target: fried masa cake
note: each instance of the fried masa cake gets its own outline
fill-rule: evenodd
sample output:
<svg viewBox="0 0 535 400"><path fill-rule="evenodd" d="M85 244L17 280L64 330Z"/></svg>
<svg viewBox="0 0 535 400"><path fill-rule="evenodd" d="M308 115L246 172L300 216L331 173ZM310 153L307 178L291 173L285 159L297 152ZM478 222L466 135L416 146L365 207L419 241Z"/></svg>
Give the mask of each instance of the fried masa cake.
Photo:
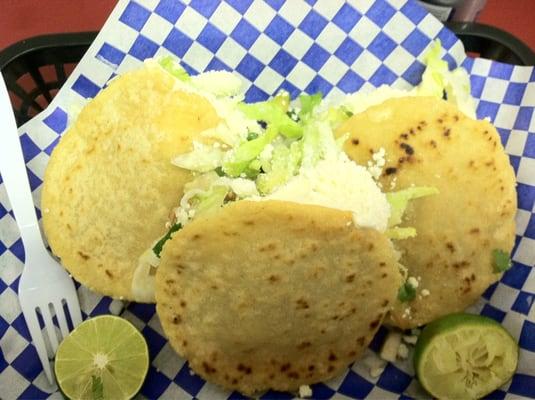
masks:
<svg viewBox="0 0 535 400"><path fill-rule="evenodd" d="M410 203L406 212L404 225L416 228L417 237L396 241L395 245L402 251L401 263L408 268L408 274L419 281L416 298L409 302L397 302L387 321L403 329L420 326L444 315L462 310L476 301L489 285L500 279L501 274L494 269L492 253L496 248L510 253L514 242L516 205L515 176L496 130L489 122L469 119L450 103L433 97L406 97L391 99L353 116L337 129L337 135L350 134L343 148L350 158L363 165L371 158L371 154L382 147L386 150L386 164L379 179L384 191L395 191L413 186L433 186L439 190L439 194L419 199Z"/></svg>
<svg viewBox="0 0 535 400"><path fill-rule="evenodd" d="M132 277L140 256L156 239L166 232L165 224L170 211L181 196L184 183L190 180L191 173L171 164L170 160L178 152L190 150L192 139L200 132L217 125L219 118L209 102L196 94L173 89L177 79L154 63L118 77L83 108L79 116L54 150L45 174L42 202L44 230L52 250L76 280L105 295L128 300L151 301L146 298L136 298L131 291Z"/></svg>
<svg viewBox="0 0 535 400"><path fill-rule="evenodd" d="M398 255L387 236L375 229L358 227L352 224L352 212L318 206L277 200L257 201L244 200L233 203L192 221L166 243L156 277L157 311L164 330L173 348L189 361L191 368L202 377L223 387L250 395L269 388L284 391L296 390L302 385L324 381L341 373L364 352L396 297L402 279L397 261Z"/></svg>

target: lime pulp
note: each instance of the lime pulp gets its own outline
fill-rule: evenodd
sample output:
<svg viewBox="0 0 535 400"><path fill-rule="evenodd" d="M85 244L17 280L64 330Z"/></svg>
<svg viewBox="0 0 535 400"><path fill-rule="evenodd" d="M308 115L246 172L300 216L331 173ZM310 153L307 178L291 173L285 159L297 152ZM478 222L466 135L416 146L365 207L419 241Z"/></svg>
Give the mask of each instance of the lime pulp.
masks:
<svg viewBox="0 0 535 400"><path fill-rule="evenodd" d="M425 327L420 336L416 345L414 355L414 365L417 376L423 387L433 396L440 399L475 399L480 398L500 387L510 379L516 370L518 359L518 345L508 332L499 324L493 320L483 316L459 313L449 315L432 322Z"/></svg>
<svg viewBox="0 0 535 400"><path fill-rule="evenodd" d="M84 321L65 338L59 346L56 354L55 365L55 372L58 384L62 392L71 399L111 399L118 400L131 398L139 391L147 373L149 363L148 348L145 340L141 334L130 322L117 316L103 315Z"/></svg>

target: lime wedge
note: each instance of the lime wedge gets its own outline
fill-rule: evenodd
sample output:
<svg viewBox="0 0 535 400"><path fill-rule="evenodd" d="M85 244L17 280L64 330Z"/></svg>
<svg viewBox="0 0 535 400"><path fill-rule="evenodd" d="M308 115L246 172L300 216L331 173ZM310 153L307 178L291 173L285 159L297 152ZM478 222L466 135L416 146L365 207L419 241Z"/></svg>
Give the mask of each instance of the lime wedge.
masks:
<svg viewBox="0 0 535 400"><path fill-rule="evenodd" d="M61 391L70 399L112 400L130 399L139 391L147 373L149 362L148 349L145 339L141 334L130 322L117 316L103 315L84 321L66 337L58 347L55 362L55 374Z"/></svg>
<svg viewBox="0 0 535 400"><path fill-rule="evenodd" d="M516 370L518 359L518 345L508 332L499 324L493 320L483 316L459 313L449 315L434 321L426 326L422 332L415 347L414 358L414 365L417 376L423 387L433 396L440 399L476 399L482 397L498 388L510 379Z"/></svg>

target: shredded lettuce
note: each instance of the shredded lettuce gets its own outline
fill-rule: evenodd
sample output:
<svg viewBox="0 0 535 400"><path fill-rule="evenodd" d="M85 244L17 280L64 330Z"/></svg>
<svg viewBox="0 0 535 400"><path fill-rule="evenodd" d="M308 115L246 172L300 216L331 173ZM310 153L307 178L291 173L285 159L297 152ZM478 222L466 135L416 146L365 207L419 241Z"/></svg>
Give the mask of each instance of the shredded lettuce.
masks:
<svg viewBox="0 0 535 400"><path fill-rule="evenodd" d="M511 268L512 264L510 254L500 249L495 249L492 251L493 263L494 269L496 273L500 273L505 271Z"/></svg>
<svg viewBox="0 0 535 400"><path fill-rule="evenodd" d="M442 49L441 42L437 39L431 45L423 57L423 61L426 66L421 82L418 86L410 90L403 90L386 85L382 85L371 91L364 89L348 95L343 99L342 104L348 110L355 114L362 112L372 106L380 104L389 99L394 98L413 96L430 96L442 99L445 93L448 101L454 104L467 116L475 119L475 103L470 93L470 80L466 71L460 67L450 71L447 62L441 58ZM335 107L330 117L336 125L337 118L344 118L342 113L335 113L342 107Z"/></svg>
<svg viewBox="0 0 535 400"><path fill-rule="evenodd" d="M390 227L394 227L402 222L402 218L409 201L418 198L432 195L440 193L436 187L423 187L413 187L394 192L386 193L387 199L391 207L391 214L388 225Z"/></svg>
<svg viewBox="0 0 535 400"><path fill-rule="evenodd" d="M280 91L279 93L270 100L267 101L271 103L282 110L284 113L288 112L290 105L291 99L289 93L285 91Z"/></svg>
<svg viewBox="0 0 535 400"><path fill-rule="evenodd" d="M440 40L436 40L431 46L424 56L424 63L426 64L426 68L422 76L422 80L417 89L418 94L424 96L442 97L445 86L445 77L449 72L448 66L447 62L441 59L441 51L442 49Z"/></svg>
<svg viewBox="0 0 535 400"><path fill-rule="evenodd" d="M186 82L191 79L187 72L179 63L174 57L170 56L166 56L158 60L159 65L168 72L176 78L182 81Z"/></svg>
<svg viewBox="0 0 535 400"><path fill-rule="evenodd" d="M224 203L225 198L229 192L229 188L226 186L213 186L209 192L196 196L196 200L200 201L195 207L195 215L198 216L214 210L222 206Z"/></svg>
<svg viewBox="0 0 535 400"><path fill-rule="evenodd" d="M217 97L237 96L241 92L242 82L237 76L227 71L208 71L192 77L190 81L191 85L198 89L212 94Z"/></svg>
<svg viewBox="0 0 535 400"><path fill-rule="evenodd" d="M207 191L219 180L219 176L215 170L210 172L204 173L198 175L192 180L188 182L184 185L184 194L193 190L202 191Z"/></svg>
<svg viewBox="0 0 535 400"><path fill-rule="evenodd" d="M413 227L390 227L386 232L386 236L392 239L399 240L407 239L408 238L415 237L417 234L416 229Z"/></svg>
<svg viewBox="0 0 535 400"><path fill-rule="evenodd" d="M339 145L333 133L332 129L330 125L327 121L323 120L319 120L315 122L319 132L321 158L327 160L337 158L342 151L342 149Z"/></svg>
<svg viewBox="0 0 535 400"><path fill-rule="evenodd" d="M238 105L239 108L248 118L267 123L269 127L276 128L279 133L288 138L295 139L301 137L303 133L302 126L289 117L279 101L265 101L267 102L262 102L250 104L242 103Z"/></svg>
<svg viewBox="0 0 535 400"><path fill-rule="evenodd" d="M344 104L339 106L333 106L329 107L326 113L325 117L330 124L334 129L339 125L344 122L352 116L353 112L348 109Z"/></svg>
<svg viewBox="0 0 535 400"><path fill-rule="evenodd" d="M305 127L304 132L303 139L303 156L302 163L303 167L311 167L315 165L319 160L321 155L321 150L320 133L316 125L310 124Z"/></svg>
<svg viewBox="0 0 535 400"><path fill-rule="evenodd" d="M269 126L263 135L249 141L246 141L239 145L233 152L231 156L223 165L223 171L228 175L233 177L240 176L248 167L251 162L260 155L264 148L274 140L278 134L275 127Z"/></svg>
<svg viewBox="0 0 535 400"><path fill-rule="evenodd" d="M222 165L225 153L220 147L216 147L212 145L207 145L197 142L193 142L193 151L176 156L172 161L173 164L179 167L193 171L200 172L206 172L211 171Z"/></svg>
<svg viewBox="0 0 535 400"><path fill-rule="evenodd" d="M270 193L278 187L284 184L293 176L298 172L302 156L302 145L300 141L295 141L288 147L282 143L275 146L273 152L270 164L269 171L259 175L256 181L257 186L260 193L265 194Z"/></svg>
<svg viewBox="0 0 535 400"><path fill-rule="evenodd" d="M422 76L422 81L415 90L417 95L426 96L432 96L442 98L445 92L448 101L456 105L463 113L472 118L475 118L475 103L470 92L470 81L466 70L460 67L450 71L447 62L441 58L441 54L442 48L440 40L436 39L424 56L424 61L426 68Z"/></svg>
<svg viewBox="0 0 535 400"><path fill-rule="evenodd" d="M303 144L303 158L302 163L303 167L313 167L321 159L331 159L338 156L342 149L332 133L332 129L329 123L323 119L317 119L306 124L304 129Z"/></svg>
<svg viewBox="0 0 535 400"><path fill-rule="evenodd" d="M323 97L321 91L312 95L300 95L299 98L301 105L301 109L299 113L299 118L304 119L310 116L313 112L316 107L320 104Z"/></svg>

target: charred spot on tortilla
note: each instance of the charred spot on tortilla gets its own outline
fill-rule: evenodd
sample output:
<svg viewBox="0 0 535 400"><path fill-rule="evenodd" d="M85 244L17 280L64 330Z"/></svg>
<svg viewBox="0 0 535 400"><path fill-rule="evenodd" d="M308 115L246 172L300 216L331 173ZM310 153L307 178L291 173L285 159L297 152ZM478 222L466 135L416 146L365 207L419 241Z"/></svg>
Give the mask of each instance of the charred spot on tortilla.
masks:
<svg viewBox="0 0 535 400"><path fill-rule="evenodd" d="M52 250L75 279L101 293L116 298L149 302L154 299L135 297L131 287L135 268L142 253L151 246L154 240L164 234L168 213L182 193L183 185L192 178L191 172L173 166L169 161L177 152L189 151L192 141L200 132L217 125L219 118L209 102L198 95L174 89L176 79L157 65L147 65L118 77L85 106L53 151L45 173L41 207L50 211L43 214L43 227Z"/></svg>
<svg viewBox="0 0 535 400"><path fill-rule="evenodd" d="M302 385L323 381L337 375L361 355L379 327L385 315L385 305L394 302L401 280L397 260L399 256L385 235L373 229L346 226L352 213L323 207L280 201L244 201L227 204L218 211L191 221L164 247L156 281L157 310L162 326L174 349L188 360L192 369L201 376L226 388L250 395L269 388L283 391L296 390ZM240 226L240 234L262 251L251 252L240 238L224 235L224 227ZM235 330L235 315L240 315L240 330ZM180 297L169 294L172 287L180 293ZM191 247L191 238L199 234L200 238ZM255 224L243 224L255 215ZM233 379L229 372L234 369L239 375ZM183 298L188 299L186 308L181 305ZM304 257L294 250L302 247ZM210 358L215 351L218 355L217 360ZM176 266L180 264L186 267L183 271ZM286 221L279 225L272 221ZM210 295L198 296L208 291ZM181 323L175 320L179 314Z"/></svg>
<svg viewBox="0 0 535 400"><path fill-rule="evenodd" d="M426 97L405 97L388 100L352 117L337 129L338 137L350 133L344 149L350 158L364 165L371 158L366 149L383 147L389 158L379 179L386 192L416 186L434 186L440 191L438 195L416 200L409 205L404 225L416 228L416 237L395 242L395 246L402 251L401 263L407 267L410 275L421 277L420 285L411 301L412 315L404 314L402 303L397 300L387 322L405 329L425 324L443 315L463 310L478 299L488 286L500 278L501 271L496 271L493 265L493 249L503 249L507 254L514 244L516 200L514 172L505 153L496 129L487 121L476 121L460 113L454 105L436 98ZM360 146L350 145L352 139L358 135ZM478 278L468 284L464 279L472 274ZM400 132L399 126L411 127ZM409 131L410 144L404 135ZM395 178L395 188L391 188L391 182ZM375 115L388 116L379 120ZM364 136L358 132L371 132Z"/></svg>

